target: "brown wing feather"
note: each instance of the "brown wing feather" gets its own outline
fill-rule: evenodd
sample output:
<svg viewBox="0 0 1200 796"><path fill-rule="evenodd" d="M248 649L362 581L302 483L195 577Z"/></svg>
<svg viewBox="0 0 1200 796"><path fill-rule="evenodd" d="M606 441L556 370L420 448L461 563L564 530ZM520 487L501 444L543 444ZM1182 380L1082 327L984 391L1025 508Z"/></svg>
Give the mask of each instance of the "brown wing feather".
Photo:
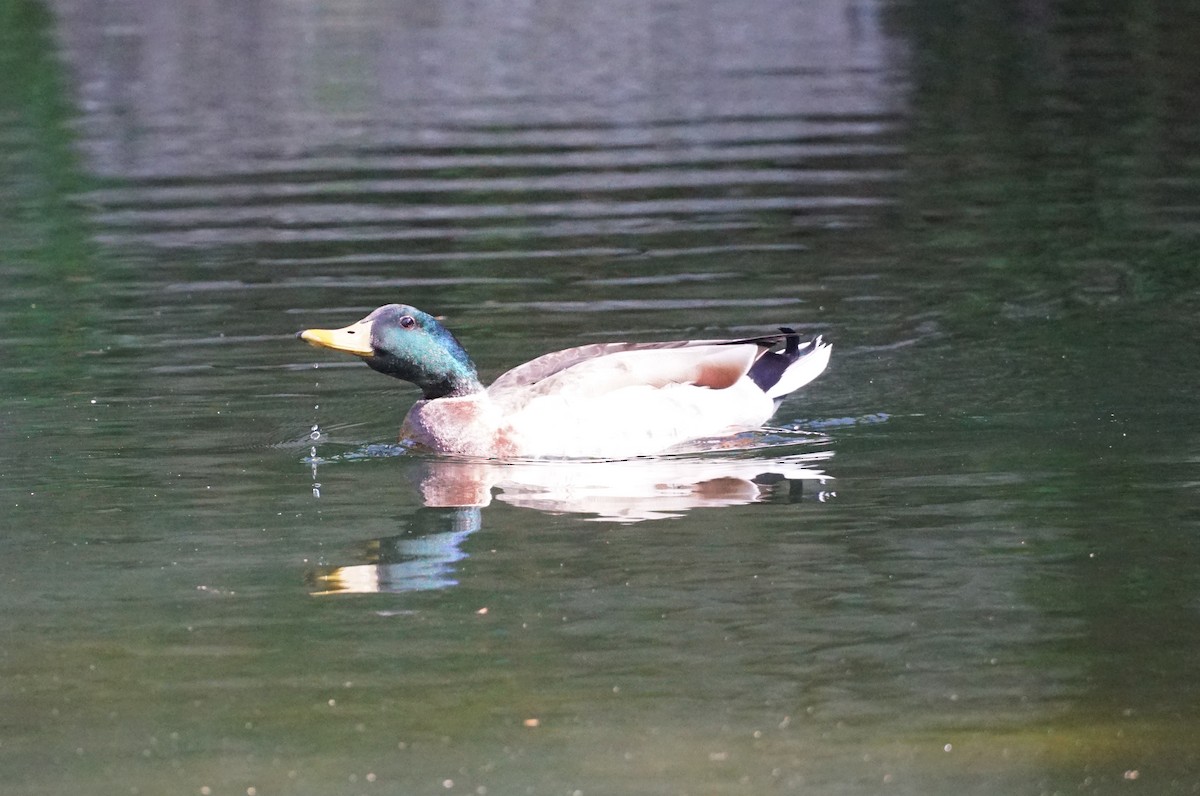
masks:
<svg viewBox="0 0 1200 796"><path fill-rule="evenodd" d="M749 338L721 340L689 340L683 341L596 343L566 349L545 354L502 374L489 386L489 390L505 390L536 383L579 362L626 351L683 348L701 345L732 345L752 343L759 346L763 353L784 341L788 335L781 333Z"/></svg>

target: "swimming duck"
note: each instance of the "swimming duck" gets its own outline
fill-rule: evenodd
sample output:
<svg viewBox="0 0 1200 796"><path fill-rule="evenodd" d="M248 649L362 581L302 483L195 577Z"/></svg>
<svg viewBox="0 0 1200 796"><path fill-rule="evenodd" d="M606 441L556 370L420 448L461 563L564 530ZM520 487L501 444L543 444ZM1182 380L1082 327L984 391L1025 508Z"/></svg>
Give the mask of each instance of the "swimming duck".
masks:
<svg viewBox="0 0 1200 796"><path fill-rule="evenodd" d="M794 330L782 326L779 333L742 339L596 343L548 353L504 373L485 389L464 347L434 316L408 305L388 304L343 329L306 329L296 335L311 344L359 356L374 370L415 384L423 395L409 410L401 428L401 441L444 453L490 458L564 457L621 458L659 453L682 443L758 428L770 418L782 398L816 378L828 365L831 347L819 337L802 344Z"/></svg>

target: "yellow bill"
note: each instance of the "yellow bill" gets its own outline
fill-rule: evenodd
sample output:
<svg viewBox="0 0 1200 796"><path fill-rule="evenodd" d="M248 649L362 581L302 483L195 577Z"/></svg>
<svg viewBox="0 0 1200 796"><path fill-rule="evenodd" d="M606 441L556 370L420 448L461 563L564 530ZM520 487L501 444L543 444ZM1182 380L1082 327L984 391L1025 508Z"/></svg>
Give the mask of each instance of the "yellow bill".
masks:
<svg viewBox="0 0 1200 796"><path fill-rule="evenodd" d="M339 329L308 329L298 333L300 338L315 346L328 348L363 357L373 356L375 352L371 344L371 322L364 320Z"/></svg>

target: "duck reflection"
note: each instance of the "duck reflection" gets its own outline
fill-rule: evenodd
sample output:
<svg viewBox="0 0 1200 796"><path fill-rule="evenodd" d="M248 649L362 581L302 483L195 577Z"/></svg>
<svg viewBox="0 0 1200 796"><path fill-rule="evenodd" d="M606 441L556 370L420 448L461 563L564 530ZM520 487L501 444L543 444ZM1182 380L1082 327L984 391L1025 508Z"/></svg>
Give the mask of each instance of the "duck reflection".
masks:
<svg viewBox="0 0 1200 796"><path fill-rule="evenodd" d="M417 510L407 534L368 541L361 545L361 555L368 563L320 568L310 573L308 581L314 595L420 591L446 588L455 585L454 564L467 556L459 547L469 534L481 527L480 508L470 507L427 508Z"/></svg>
<svg viewBox="0 0 1200 796"><path fill-rule="evenodd" d="M308 575L313 595L418 591L455 586L455 564L467 556L460 545L482 525L482 509L494 500L552 514L579 514L592 521L632 523L679 517L691 509L728 507L766 501L829 500L835 494L827 489L830 477L814 465L833 454L823 451L776 458L651 458L612 462L576 461L501 462L465 460L424 460L417 470L418 489L425 508L418 509L406 534L369 541L362 546L363 563L322 568Z"/></svg>
<svg viewBox="0 0 1200 796"><path fill-rule="evenodd" d="M830 478L812 465L830 455L825 451L775 459L686 457L636 459L621 461L547 461L508 463L461 460L427 461L420 473L419 488L424 505L437 507L488 506L493 498L508 504L555 514L581 514L594 521L629 523L678 517L690 509L742 505L772 498L780 483L824 485Z"/></svg>

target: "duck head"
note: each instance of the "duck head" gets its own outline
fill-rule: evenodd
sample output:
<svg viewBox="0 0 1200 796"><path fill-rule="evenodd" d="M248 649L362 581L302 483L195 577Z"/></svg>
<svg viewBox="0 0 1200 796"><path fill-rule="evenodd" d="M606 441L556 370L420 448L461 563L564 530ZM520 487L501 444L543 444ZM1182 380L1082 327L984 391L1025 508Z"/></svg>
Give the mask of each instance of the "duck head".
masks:
<svg viewBox="0 0 1200 796"><path fill-rule="evenodd" d="M378 308L361 320L340 329L308 329L297 333L298 337L314 345L348 353L361 357L372 369L418 385L426 399L462 396L482 391L475 366L457 339L433 316L409 305L389 304Z"/></svg>

